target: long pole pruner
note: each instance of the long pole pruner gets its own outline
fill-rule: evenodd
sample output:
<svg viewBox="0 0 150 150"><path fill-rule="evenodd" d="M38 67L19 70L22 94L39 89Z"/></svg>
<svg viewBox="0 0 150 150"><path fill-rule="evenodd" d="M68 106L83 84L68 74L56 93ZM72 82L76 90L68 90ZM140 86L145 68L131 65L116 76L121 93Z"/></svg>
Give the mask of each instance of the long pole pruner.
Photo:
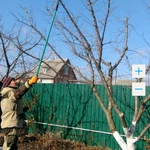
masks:
<svg viewBox="0 0 150 150"><path fill-rule="evenodd" d="M41 65L45 52L48 42L52 28L56 14L56 13L58 9L59 4L59 0L57 0L57 2L54 12L50 26L50 27L47 38L46 39L46 40L42 54L39 62L38 67L36 71L36 76L40 75L39 74L39 72Z"/></svg>

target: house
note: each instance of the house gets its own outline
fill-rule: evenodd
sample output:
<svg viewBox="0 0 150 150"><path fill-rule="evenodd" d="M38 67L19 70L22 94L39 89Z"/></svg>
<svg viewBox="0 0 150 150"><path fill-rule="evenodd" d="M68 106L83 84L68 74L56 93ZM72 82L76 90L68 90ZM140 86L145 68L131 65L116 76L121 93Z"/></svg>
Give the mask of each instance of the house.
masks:
<svg viewBox="0 0 150 150"><path fill-rule="evenodd" d="M43 83L69 83L73 82L77 80L76 76L72 68L71 69L71 64L69 60L70 59L62 59L64 60L58 59L49 59L51 60L47 60L43 62L42 62L39 72L38 78L39 78L38 82ZM26 79L27 79L31 77L36 74L36 72L38 65L37 68L36 66L34 70L33 68L33 71L28 74L27 73Z"/></svg>

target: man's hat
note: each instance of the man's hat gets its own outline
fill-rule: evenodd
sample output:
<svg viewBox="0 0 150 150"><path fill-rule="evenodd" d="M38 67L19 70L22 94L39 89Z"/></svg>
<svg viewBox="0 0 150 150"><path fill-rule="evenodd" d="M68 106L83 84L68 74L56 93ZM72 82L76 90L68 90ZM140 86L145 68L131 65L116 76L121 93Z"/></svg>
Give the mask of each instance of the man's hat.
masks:
<svg viewBox="0 0 150 150"><path fill-rule="evenodd" d="M3 87L8 87L12 80L16 80L12 77L5 77L3 81Z"/></svg>

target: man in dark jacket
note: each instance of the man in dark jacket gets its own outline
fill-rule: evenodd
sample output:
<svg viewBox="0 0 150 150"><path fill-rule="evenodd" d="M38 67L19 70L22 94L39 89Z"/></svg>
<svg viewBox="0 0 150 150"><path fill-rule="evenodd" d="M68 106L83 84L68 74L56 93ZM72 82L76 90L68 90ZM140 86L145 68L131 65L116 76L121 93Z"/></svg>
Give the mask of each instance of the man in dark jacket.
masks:
<svg viewBox="0 0 150 150"><path fill-rule="evenodd" d="M14 78L10 77L6 77L3 81L3 87L1 91L2 100L1 101L1 108L2 112L1 119L2 119L1 124L2 131L4 134L4 139L3 150L17 150L17 146L19 133L21 128L23 128L23 118L21 117L23 114L23 109L21 97L22 99L22 97L28 90L32 85L33 84L37 83L38 78L36 77L38 76L34 76L27 82L25 82L25 84L19 87L18 88L18 84Z"/></svg>

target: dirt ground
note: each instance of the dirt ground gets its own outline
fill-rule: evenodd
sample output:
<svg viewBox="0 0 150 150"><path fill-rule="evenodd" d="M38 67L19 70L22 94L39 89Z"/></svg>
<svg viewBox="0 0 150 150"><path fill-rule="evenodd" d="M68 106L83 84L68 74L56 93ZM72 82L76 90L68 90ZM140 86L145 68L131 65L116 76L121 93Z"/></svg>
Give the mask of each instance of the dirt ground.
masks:
<svg viewBox="0 0 150 150"><path fill-rule="evenodd" d="M18 150L111 150L111 149L98 146L88 146L82 143L74 141L61 139L58 135L50 134L52 133L48 133L44 135L35 135L35 134L23 136L19 138L18 146ZM4 145L3 144L3 136L0 136L0 146Z"/></svg>
<svg viewBox="0 0 150 150"><path fill-rule="evenodd" d="M84 144L82 144L78 142L68 140L64 140L60 138L56 135L47 134L43 136L36 135L28 136L23 137L19 139L19 150L110 150L110 149L102 147L98 147L88 146Z"/></svg>

